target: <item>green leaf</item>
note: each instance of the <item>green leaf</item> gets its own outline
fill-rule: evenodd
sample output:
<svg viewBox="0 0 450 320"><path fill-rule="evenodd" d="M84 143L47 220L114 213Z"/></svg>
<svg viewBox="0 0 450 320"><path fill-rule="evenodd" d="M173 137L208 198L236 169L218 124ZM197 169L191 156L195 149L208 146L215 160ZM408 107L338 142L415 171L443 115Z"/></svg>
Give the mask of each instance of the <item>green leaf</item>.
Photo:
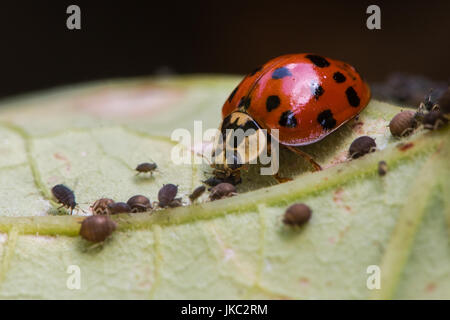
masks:
<svg viewBox="0 0 450 320"><path fill-rule="evenodd" d="M258 168L251 168L244 176L236 197L210 202L203 196L199 204L142 214L114 216L119 228L102 246L93 248L78 235L83 212L70 216L52 199L50 190L53 185L63 183L72 188L82 209L87 211L91 203L102 196L124 201L134 194L144 194L155 200L159 188L166 183L178 184L182 199L188 204L187 195L211 173L208 164L176 165L169 160L175 142L169 138L174 129L185 128L193 132L194 120L201 120L204 130L219 126L221 106L239 79L219 76L138 79L92 83L4 101L0 109L0 298L75 299L145 298L163 299L206 298L291 299L450 298L450 205L449 201L450 155L449 129L427 132L420 130L409 138L400 141L391 137L386 124L401 108L373 100L359 117L320 142L304 148L324 167L324 171L312 173L307 163L286 151L281 152L281 175L294 178L291 182L279 184L270 176L258 176ZM312 219L304 226L295 230L284 226L280 219L288 205L302 201L313 209ZM348 161L346 153L351 142L361 134L376 138L378 151L356 160ZM381 267L381 289L372 291L367 288L367 268L372 265ZM160 169L151 177L135 176L134 166L145 161L155 161ZM81 271L81 288L73 291L67 287L69 265L78 265ZM377 172L379 160L387 161L389 170L383 178Z"/></svg>

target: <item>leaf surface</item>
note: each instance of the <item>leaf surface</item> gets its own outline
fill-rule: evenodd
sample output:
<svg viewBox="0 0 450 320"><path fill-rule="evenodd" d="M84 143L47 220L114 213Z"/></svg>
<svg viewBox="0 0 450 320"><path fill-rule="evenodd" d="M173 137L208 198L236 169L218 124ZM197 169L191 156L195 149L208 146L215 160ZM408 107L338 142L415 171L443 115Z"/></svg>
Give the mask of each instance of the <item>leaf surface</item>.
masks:
<svg viewBox="0 0 450 320"><path fill-rule="evenodd" d="M419 131L409 138L399 141L391 137L386 124L401 108L373 100L360 116L320 142L304 148L326 169L312 174L308 164L286 151L281 152L280 174L294 180L279 185L271 176L259 176L257 166L244 173L237 197L208 202L205 194L197 205L188 205L187 195L208 176L211 170L207 164L174 165L169 159L176 142L169 139L174 129L185 128L191 132L194 142L194 120L202 121L203 130L219 126L221 105L238 81L235 77L210 76L122 80L94 83L21 97L2 102L0 111L0 298L73 299L151 298L156 299L241 299L323 299L450 298L450 252L448 237L450 221L449 187L450 161L449 129L432 132ZM144 214L114 216L120 227L102 246L94 249L78 236L82 211L71 217L52 200L50 188L60 182L72 188L82 209L88 212L90 203L103 196L123 201L136 194L144 194L154 201L160 187L167 182L177 184L186 206ZM312 208L313 216L305 226L293 230L280 222L285 209L294 202L304 202ZM351 142L360 135L368 135L376 139L378 151L356 160L348 161L346 153ZM134 169L137 163L155 161L160 169L152 177L136 176ZM381 268L381 290L369 290L367 268L373 264ZM73 291L67 287L69 265L79 266L81 271L81 288ZM380 177L377 172L379 160L386 161L389 169L385 177ZM183 143L188 151L197 150L200 145Z"/></svg>

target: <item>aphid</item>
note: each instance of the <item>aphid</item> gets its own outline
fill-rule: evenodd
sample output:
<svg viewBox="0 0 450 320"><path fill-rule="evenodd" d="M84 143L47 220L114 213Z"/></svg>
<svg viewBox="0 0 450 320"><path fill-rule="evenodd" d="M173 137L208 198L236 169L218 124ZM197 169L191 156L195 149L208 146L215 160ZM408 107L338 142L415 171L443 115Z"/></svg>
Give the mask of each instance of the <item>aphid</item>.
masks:
<svg viewBox="0 0 450 320"><path fill-rule="evenodd" d="M209 196L211 200L216 200L224 198L233 196L237 194L237 191L235 186L229 183L220 183L220 184L212 188Z"/></svg>
<svg viewBox="0 0 450 320"><path fill-rule="evenodd" d="M115 202L107 205L107 207L111 215L112 214L129 213L131 212L131 208L130 207L127 203L121 202Z"/></svg>
<svg viewBox="0 0 450 320"><path fill-rule="evenodd" d="M220 179L216 177L211 177L206 180L202 181L202 182L211 187L213 187L221 183L225 183L223 182L229 183L235 185L241 183L241 178L237 179L235 177L231 176L227 177L223 177Z"/></svg>
<svg viewBox="0 0 450 320"><path fill-rule="evenodd" d="M285 213L283 219L283 223L290 226L300 226L307 222L311 217L312 213L311 209L306 205L302 203L297 203L292 205L285 211Z"/></svg>
<svg viewBox="0 0 450 320"><path fill-rule="evenodd" d="M206 187L202 185L202 186L197 187L189 196L189 198L191 201L192 202L199 198L206 190Z"/></svg>
<svg viewBox="0 0 450 320"><path fill-rule="evenodd" d="M370 88L354 68L344 62L309 53L284 55L271 60L245 77L231 93L222 108L221 138L213 149L213 176L220 179L231 178L231 184L240 182L240 171L258 159L266 149L268 153L271 149L271 135L276 129L278 134L277 141L284 147L307 160L315 170L321 170L320 165L309 155L296 147L312 144L321 140L361 112L367 105L370 99ZM241 129L247 134L238 140L232 131L237 131ZM260 129L267 129L267 135ZM246 147L251 144L256 147Z"/></svg>
<svg viewBox="0 0 450 320"><path fill-rule="evenodd" d="M403 111L394 116L390 122L389 127L392 135L396 137L404 137L409 135L416 129L418 125L418 121L416 119L416 112L407 110L409 111Z"/></svg>
<svg viewBox="0 0 450 320"><path fill-rule="evenodd" d="M382 160L383 161L379 161L378 166L378 174L381 176L387 175L386 174L388 170L388 167L386 162Z"/></svg>
<svg viewBox="0 0 450 320"><path fill-rule="evenodd" d="M128 206L131 208L131 212L134 213L140 212L144 212L152 208L150 201L148 198L142 195L136 195L132 197L127 201Z"/></svg>
<svg viewBox="0 0 450 320"><path fill-rule="evenodd" d="M206 180L202 181L204 183L209 186L213 187L223 182L223 180L213 177L211 177Z"/></svg>
<svg viewBox="0 0 450 320"><path fill-rule="evenodd" d="M116 228L117 224L107 216L103 215L94 215L96 216L91 216L84 219L81 225L79 234L86 240L91 242L95 242L95 243L104 241L107 237L111 235Z"/></svg>
<svg viewBox="0 0 450 320"><path fill-rule="evenodd" d="M138 171L137 175L139 175L141 173L146 173L150 172L151 176L153 173L157 168L157 164L155 163L142 163L138 165L137 166L135 170Z"/></svg>
<svg viewBox="0 0 450 320"><path fill-rule="evenodd" d="M374 139L370 137L366 136L361 136L354 140L350 146L349 150L349 154L351 158L355 159L360 157L370 152L374 152L376 149L376 144Z"/></svg>
<svg viewBox="0 0 450 320"><path fill-rule="evenodd" d="M177 194L178 190L178 186L177 186L173 184L166 184L159 190L158 195L159 206L162 207L168 207L175 198Z"/></svg>
<svg viewBox="0 0 450 320"><path fill-rule="evenodd" d="M425 114L423 118L423 124L425 129L431 130L435 130L443 126L448 123L448 119L444 114L443 112L436 110L429 111L431 112Z"/></svg>
<svg viewBox="0 0 450 320"><path fill-rule="evenodd" d="M100 199L95 201L93 205L90 207L94 215L105 215L109 214L109 212L108 205L114 203L114 200L107 198L102 198Z"/></svg>
<svg viewBox="0 0 450 320"><path fill-rule="evenodd" d="M64 185L60 184L54 186L51 190L53 196L57 199L58 203L63 204L58 209L62 207L67 207L71 209L71 215L73 211L73 210L77 205L76 201L75 200L75 196L73 191Z"/></svg>
<svg viewBox="0 0 450 320"><path fill-rule="evenodd" d="M182 206L183 205L182 200L181 198L176 198L169 203L169 207L173 208Z"/></svg>

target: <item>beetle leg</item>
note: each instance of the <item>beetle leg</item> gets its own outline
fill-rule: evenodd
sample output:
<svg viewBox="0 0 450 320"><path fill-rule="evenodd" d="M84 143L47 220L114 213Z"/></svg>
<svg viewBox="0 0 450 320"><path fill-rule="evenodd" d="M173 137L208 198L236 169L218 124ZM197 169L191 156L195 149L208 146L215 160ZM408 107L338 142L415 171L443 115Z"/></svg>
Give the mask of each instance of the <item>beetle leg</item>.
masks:
<svg viewBox="0 0 450 320"><path fill-rule="evenodd" d="M285 146L286 148L300 156L310 162L314 169L314 171L318 171L322 170L321 166L308 154L298 149L291 146Z"/></svg>
<svg viewBox="0 0 450 320"><path fill-rule="evenodd" d="M282 177L278 174L280 173L277 173L272 176L272 177L277 180L278 183L282 183L286 182L291 181L294 179L286 177Z"/></svg>

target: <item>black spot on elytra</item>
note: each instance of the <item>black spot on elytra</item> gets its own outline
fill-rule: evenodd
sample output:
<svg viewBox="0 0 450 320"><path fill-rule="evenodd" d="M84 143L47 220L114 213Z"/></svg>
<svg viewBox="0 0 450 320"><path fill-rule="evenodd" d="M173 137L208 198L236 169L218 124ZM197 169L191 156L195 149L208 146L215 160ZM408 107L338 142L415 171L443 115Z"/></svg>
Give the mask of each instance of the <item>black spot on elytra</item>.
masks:
<svg viewBox="0 0 450 320"><path fill-rule="evenodd" d="M338 83L342 83L346 81L346 77L340 72L335 72L333 75L333 79Z"/></svg>
<svg viewBox="0 0 450 320"><path fill-rule="evenodd" d="M336 120L335 120L331 111L331 110L328 109L323 111L318 115L317 120L317 122L326 130L330 130L335 127L336 123Z"/></svg>
<svg viewBox="0 0 450 320"><path fill-rule="evenodd" d="M235 95L239 87L238 85L232 92L229 97L228 100L228 101L230 104Z"/></svg>
<svg viewBox="0 0 450 320"><path fill-rule="evenodd" d="M283 112L279 120L279 124L284 127L291 128L293 128L297 126L297 119L296 119L294 114L292 111L288 110L288 111Z"/></svg>
<svg viewBox="0 0 450 320"><path fill-rule="evenodd" d="M272 78L275 79L280 79L287 76L291 76L290 70L285 67L279 67L281 68L277 68L272 74Z"/></svg>
<svg viewBox="0 0 450 320"><path fill-rule="evenodd" d="M307 58L314 64L318 67L322 68L327 67L331 64L324 58L320 56L316 55L306 55L306 59Z"/></svg>
<svg viewBox="0 0 450 320"><path fill-rule="evenodd" d="M349 103L352 107L358 107L360 103L360 99L357 94L353 87L349 86L345 92Z"/></svg>
<svg viewBox="0 0 450 320"><path fill-rule="evenodd" d="M246 110L250 107L251 99L250 97L245 97L247 98L244 98L241 104L241 109L242 107L245 111Z"/></svg>
<svg viewBox="0 0 450 320"><path fill-rule="evenodd" d="M243 110L247 110L249 107L251 102L251 98L249 97L242 97L239 102L238 107L239 109Z"/></svg>
<svg viewBox="0 0 450 320"><path fill-rule="evenodd" d="M316 83L313 83L312 88L312 92L316 100L318 100L321 95L323 95L324 91L323 87Z"/></svg>
<svg viewBox="0 0 450 320"><path fill-rule="evenodd" d="M262 69L262 66L260 66L256 68L250 72L249 76L253 76L254 75Z"/></svg>
<svg viewBox="0 0 450 320"><path fill-rule="evenodd" d="M280 104L280 100L278 96L274 95L270 96L269 96L266 101L266 108L268 112L269 112L277 108Z"/></svg>

